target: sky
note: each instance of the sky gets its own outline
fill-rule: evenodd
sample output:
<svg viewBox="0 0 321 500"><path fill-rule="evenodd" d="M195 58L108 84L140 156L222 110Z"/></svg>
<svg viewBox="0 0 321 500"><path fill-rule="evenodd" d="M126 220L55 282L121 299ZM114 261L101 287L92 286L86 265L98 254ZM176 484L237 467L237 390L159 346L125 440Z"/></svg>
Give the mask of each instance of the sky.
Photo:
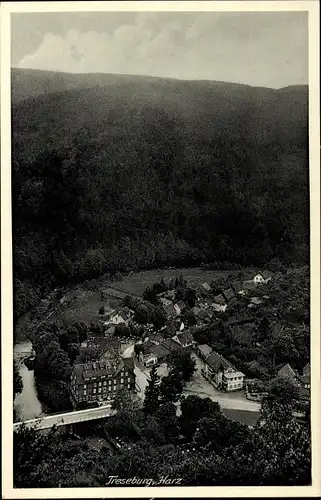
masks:
<svg viewBox="0 0 321 500"><path fill-rule="evenodd" d="M11 63L13 67L84 73L92 72L134 74L183 79L217 80L275 88L308 83L308 14L304 12L124 12L62 12L58 13L26 13L12 14L11 25L12 34Z"/></svg>

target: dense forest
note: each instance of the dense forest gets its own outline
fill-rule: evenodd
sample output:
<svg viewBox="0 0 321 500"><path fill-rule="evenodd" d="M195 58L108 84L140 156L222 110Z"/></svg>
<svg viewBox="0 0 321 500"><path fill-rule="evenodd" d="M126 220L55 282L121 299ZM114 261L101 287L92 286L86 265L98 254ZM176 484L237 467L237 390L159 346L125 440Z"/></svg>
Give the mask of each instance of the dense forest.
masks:
<svg viewBox="0 0 321 500"><path fill-rule="evenodd" d="M12 193L16 315L21 314L38 301L42 294L56 286L79 282L104 273L169 266L188 266L226 262L243 266L265 265L276 256L285 264L308 263L309 223L309 204L307 116L307 88L299 86L276 90L217 82L188 81L112 75L73 75L21 70L12 70Z"/></svg>

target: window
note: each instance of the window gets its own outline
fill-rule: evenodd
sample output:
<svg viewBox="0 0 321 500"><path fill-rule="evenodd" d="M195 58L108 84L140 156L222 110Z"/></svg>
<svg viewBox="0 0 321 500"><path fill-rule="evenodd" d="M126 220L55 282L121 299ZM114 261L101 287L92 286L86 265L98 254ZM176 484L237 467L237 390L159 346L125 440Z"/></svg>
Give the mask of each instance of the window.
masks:
<svg viewBox="0 0 321 500"><path fill-rule="evenodd" d="M88 388L87 387L86 383L85 385L84 383L84 389Z"/></svg>
<svg viewBox="0 0 321 500"><path fill-rule="evenodd" d="M113 381L109 380L108 383L108 385L111 385L111 382Z"/></svg>
<svg viewBox="0 0 321 500"><path fill-rule="evenodd" d="M116 379L115 381L114 379L114 385L118 384L117 383Z"/></svg>
<svg viewBox="0 0 321 500"><path fill-rule="evenodd" d="M125 383L124 382L124 379L122 377L121 379L121 384Z"/></svg>
<svg viewBox="0 0 321 500"><path fill-rule="evenodd" d="M101 386L98 390L98 393L101 393L102 391Z"/></svg>
<svg viewBox="0 0 321 500"><path fill-rule="evenodd" d="M107 388L105 387L103 387L103 392L106 392L107 390Z"/></svg>
<svg viewBox="0 0 321 500"><path fill-rule="evenodd" d="M130 385L129 383L127 386L129 390L131 386Z"/></svg>
<svg viewBox="0 0 321 500"><path fill-rule="evenodd" d="M103 383L103 384L105 387L107 383L106 379Z"/></svg>
<svg viewBox="0 0 321 500"><path fill-rule="evenodd" d="M131 382L131 378L129 376L127 380L129 381L127 382Z"/></svg>
<svg viewBox="0 0 321 500"><path fill-rule="evenodd" d="M96 388L93 389L93 394L96 394Z"/></svg>
<svg viewBox="0 0 321 500"><path fill-rule="evenodd" d="M101 386L102 384L101 380L98 385Z"/></svg>
<svg viewBox="0 0 321 500"><path fill-rule="evenodd" d="M128 371L126 371L125 374L125 376L128 376Z"/></svg>
<svg viewBox="0 0 321 500"><path fill-rule="evenodd" d="M84 395L88 394L87 393L86 389L85 391L84 389Z"/></svg>

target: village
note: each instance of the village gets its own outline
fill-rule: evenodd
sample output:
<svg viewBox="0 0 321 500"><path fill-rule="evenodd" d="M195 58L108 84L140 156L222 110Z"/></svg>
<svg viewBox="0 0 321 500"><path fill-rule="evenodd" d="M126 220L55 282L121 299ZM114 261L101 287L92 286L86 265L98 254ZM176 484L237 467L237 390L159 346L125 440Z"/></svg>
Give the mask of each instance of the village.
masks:
<svg viewBox="0 0 321 500"><path fill-rule="evenodd" d="M192 378L184 386L183 395L193 394L219 402L222 407L257 412L266 393L266 383L274 377L289 379L299 390L301 408L308 403L310 396L310 365L308 361L299 370L288 362L278 363L274 352L269 371L260 365L254 354L272 341L276 347L287 328L299 329L303 327L297 320L293 321L294 306L290 304L286 324L279 322L273 289L285 278L280 272L261 271L256 273L239 273L239 278L208 283L187 282L182 276L172 279L167 283L163 280L146 289L142 298L126 295L120 307L114 309L104 302L97 313L98 321L95 334L91 334L80 346L80 351L72 370L70 389L71 402L75 408L86 408L92 405L110 404L119 390L124 389L136 392L143 400L146 387L150 379L150 371L154 365L161 380L169 374L168 361L175 353L191 357L195 364L195 371ZM229 355L225 357L222 351L229 352L235 344L241 353L247 348L251 357L244 363L244 356ZM229 346L225 348L221 338L229 338Z"/></svg>

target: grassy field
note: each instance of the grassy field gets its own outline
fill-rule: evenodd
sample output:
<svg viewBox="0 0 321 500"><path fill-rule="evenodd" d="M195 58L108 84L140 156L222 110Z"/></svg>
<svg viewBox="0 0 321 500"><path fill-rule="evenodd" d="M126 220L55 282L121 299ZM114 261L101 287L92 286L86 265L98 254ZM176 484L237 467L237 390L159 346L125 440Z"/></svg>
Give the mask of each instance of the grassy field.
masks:
<svg viewBox="0 0 321 500"><path fill-rule="evenodd" d="M199 268L186 268L184 269L164 269L144 271L136 273L131 273L123 278L123 280L111 283L111 286L130 294L142 295L147 286L149 286L163 278L167 282L172 278L179 277L181 273L189 284L195 283L200 284L205 282L209 283L215 279L228 276L229 275L236 277L239 271L228 271L206 270Z"/></svg>
<svg viewBox="0 0 321 500"><path fill-rule="evenodd" d="M50 319L60 319L70 323L77 321L83 321L87 323L96 322L102 319L98 312L101 306L107 307L116 308L120 305L125 294L130 294L141 296L147 287L164 278L165 282L169 282L172 278L174 279L182 274L190 285L199 284L206 282L210 283L215 279L230 276L236 277L239 271L211 271L200 268L187 268L183 269L164 269L144 271L129 274L123 277L123 279L115 282L109 282L102 280L95 281L81 285L72 290L67 293L67 298L63 304L59 303L57 309Z"/></svg>

